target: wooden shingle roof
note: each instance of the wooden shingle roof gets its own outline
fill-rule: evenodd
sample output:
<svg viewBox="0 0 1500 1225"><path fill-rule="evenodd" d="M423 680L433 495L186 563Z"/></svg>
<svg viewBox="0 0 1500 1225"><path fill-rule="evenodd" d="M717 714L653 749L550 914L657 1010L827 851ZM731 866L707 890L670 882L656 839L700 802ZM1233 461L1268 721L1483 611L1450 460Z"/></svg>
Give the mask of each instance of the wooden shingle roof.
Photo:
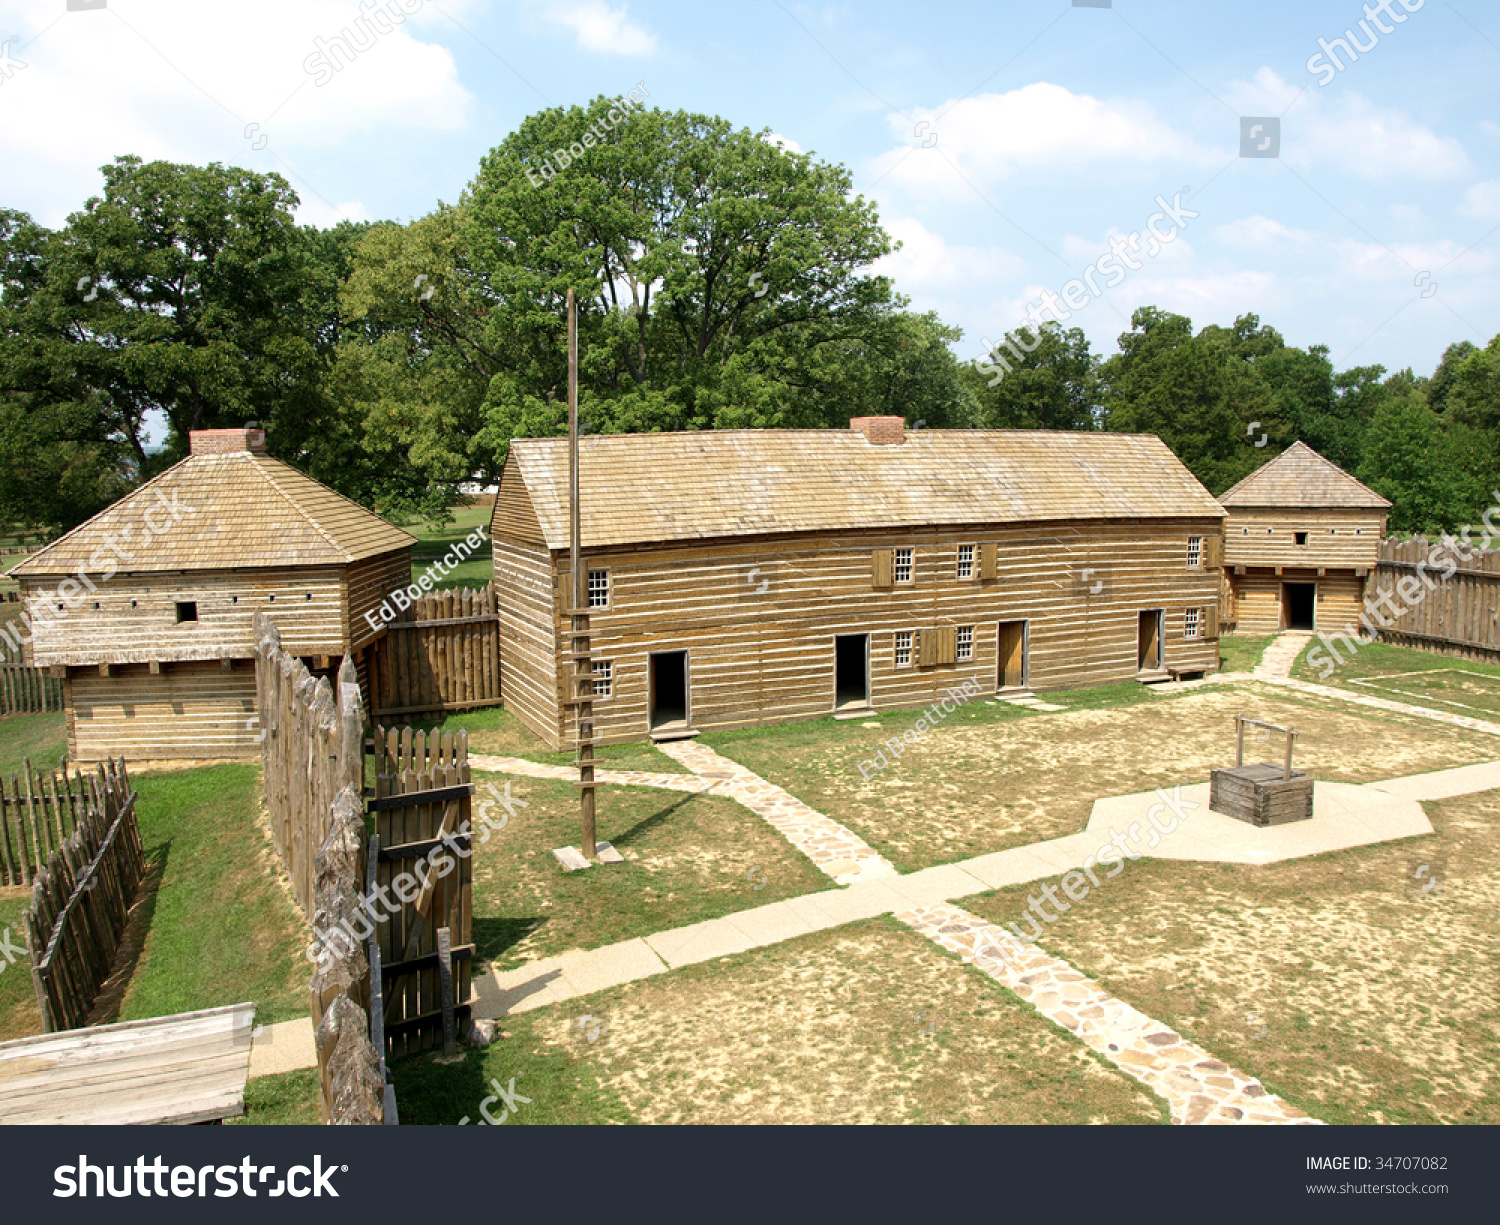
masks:
<svg viewBox="0 0 1500 1225"><path fill-rule="evenodd" d="M268 567L340 565L413 545L415 538L287 464L262 453L239 451L228 454L193 454L22 562L10 572L17 577L59 576L83 569L98 575L101 559L123 572L230 570Z"/></svg>
<svg viewBox="0 0 1500 1225"><path fill-rule="evenodd" d="M586 437L580 441L581 529L584 547L795 532L1038 521L1188 517L1223 518L1224 509L1156 436L1045 431L939 430L910 431L901 445L873 445L859 431L824 430L726 430ZM516 465L527 487L548 547L568 547L568 444L566 438L513 440L508 464Z"/></svg>
<svg viewBox="0 0 1500 1225"><path fill-rule="evenodd" d="M1221 505L1231 508L1287 507L1302 508L1389 508L1391 503L1299 440L1220 496Z"/></svg>

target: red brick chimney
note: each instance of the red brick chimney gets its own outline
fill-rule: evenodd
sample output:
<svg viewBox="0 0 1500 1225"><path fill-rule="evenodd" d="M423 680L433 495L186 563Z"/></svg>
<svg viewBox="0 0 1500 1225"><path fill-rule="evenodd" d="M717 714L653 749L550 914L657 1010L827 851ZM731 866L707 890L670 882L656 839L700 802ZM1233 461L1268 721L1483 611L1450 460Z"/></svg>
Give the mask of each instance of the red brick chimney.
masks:
<svg viewBox="0 0 1500 1225"><path fill-rule="evenodd" d="M264 454L266 450L265 431L252 421L242 428L234 429L190 430L190 451L192 455L217 455L246 452Z"/></svg>
<svg viewBox="0 0 1500 1225"><path fill-rule="evenodd" d="M850 428L863 434L871 445L900 445L904 443L904 418L900 416L879 416L877 417L857 417L850 420Z"/></svg>

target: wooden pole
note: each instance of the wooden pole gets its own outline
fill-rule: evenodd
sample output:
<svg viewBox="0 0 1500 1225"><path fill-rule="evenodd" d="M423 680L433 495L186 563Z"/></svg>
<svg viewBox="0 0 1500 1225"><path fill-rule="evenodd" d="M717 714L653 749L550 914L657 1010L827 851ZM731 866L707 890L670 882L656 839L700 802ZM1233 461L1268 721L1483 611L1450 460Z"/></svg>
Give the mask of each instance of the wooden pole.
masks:
<svg viewBox="0 0 1500 1225"><path fill-rule="evenodd" d="M597 858L592 731L592 669L589 657L589 622L585 611L587 595L581 552L578 398L577 308L575 291L570 287L567 292L569 453L570 473L570 597L575 608L568 610L571 615L570 653L573 665L571 684L578 754L581 826L581 851L586 860Z"/></svg>

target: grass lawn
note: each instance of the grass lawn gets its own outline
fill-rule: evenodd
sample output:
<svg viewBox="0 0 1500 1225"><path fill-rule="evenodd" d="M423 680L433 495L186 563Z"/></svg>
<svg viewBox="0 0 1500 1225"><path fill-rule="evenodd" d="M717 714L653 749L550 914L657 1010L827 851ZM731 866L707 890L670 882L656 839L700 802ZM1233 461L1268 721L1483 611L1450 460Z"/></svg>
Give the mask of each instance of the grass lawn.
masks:
<svg viewBox="0 0 1500 1225"><path fill-rule="evenodd" d="M481 526L485 528L486 538L477 551L440 577L434 573L434 589L481 588L490 582L493 572L491 546L487 536L493 508L488 504L460 504L449 508L453 518L450 523L437 526L422 524L409 525L406 530L419 539L412 552L412 576L414 581L431 565L442 558L452 546Z"/></svg>
<svg viewBox="0 0 1500 1225"><path fill-rule="evenodd" d="M1051 925L1039 942L1120 997L1183 1034L1315 1116L1332 1123L1500 1123L1500 1002L1493 987L1500 945L1500 791L1425 805L1436 835L1278 864L1251 866L1141 860ZM964 906L999 923L1017 922L1036 884L967 900Z"/></svg>
<svg viewBox="0 0 1500 1225"><path fill-rule="evenodd" d="M1249 635L1234 634L1222 636L1219 642L1220 670L1224 672L1249 672L1257 665L1266 648L1276 639L1277 635Z"/></svg>
<svg viewBox="0 0 1500 1225"><path fill-rule="evenodd" d="M564 872L551 849L580 843L578 791L568 782L512 777L510 796L526 803L489 842L478 846L474 857L474 930L479 956L504 969L574 948L591 948L755 907L832 886L828 879L751 812L727 798L614 786L598 789L596 820L598 837L611 841L628 862L575 873ZM474 773L481 802L487 780L503 786L500 776Z"/></svg>
<svg viewBox="0 0 1500 1225"><path fill-rule="evenodd" d="M401 1061L393 1069L404 1124L477 1122L492 1079L531 1099L512 1116L517 1124L628 1122L653 1123L1165 1123L1165 1105L995 983L889 918L880 918L624 985L571 1003L512 1016L504 1022L509 1037L447 1069L423 1057Z"/></svg>
<svg viewBox="0 0 1500 1225"><path fill-rule="evenodd" d="M58 711L44 714L14 715L0 719L0 776L8 777L23 768L23 762L28 758L36 770L54 770L66 754L67 747L64 715Z"/></svg>
<svg viewBox="0 0 1500 1225"><path fill-rule="evenodd" d="M412 726L426 730L452 731L467 730L470 753L509 756L550 764L573 765L576 758L572 749L554 751L519 720L499 706L464 712L457 712L436 720L414 720ZM649 743L636 743L595 748L595 760L604 768L662 773L691 773L672 758L662 753Z"/></svg>
<svg viewBox="0 0 1500 1225"><path fill-rule="evenodd" d="M1345 688L1351 691L1483 719L1500 719L1500 667L1415 649L1379 643L1362 644L1357 652L1350 652L1345 644L1337 644L1344 661L1338 665L1320 655L1316 665L1309 664L1308 656L1322 645L1315 640L1298 658L1291 674L1296 679Z"/></svg>
<svg viewBox="0 0 1500 1225"><path fill-rule="evenodd" d="M315 1068L293 1072L258 1078L247 1083L244 1100L246 1114L242 1117L225 1120L225 1124L246 1125L321 1125L319 1075Z"/></svg>
<svg viewBox="0 0 1500 1225"><path fill-rule="evenodd" d="M833 720L709 736L703 740L851 828L904 872L1077 832L1085 827L1095 799L1186 781L1205 781L1213 767L1233 763L1235 713L1243 713L1298 729L1297 765L1322 779L1360 783L1496 758L1500 750L1495 738L1415 717L1372 711L1246 682L1157 695L1136 684L1047 696L1068 711L1048 714L973 702L920 738L889 766L865 779L860 768L885 741L913 723L917 712L894 712L878 718L879 727Z"/></svg>

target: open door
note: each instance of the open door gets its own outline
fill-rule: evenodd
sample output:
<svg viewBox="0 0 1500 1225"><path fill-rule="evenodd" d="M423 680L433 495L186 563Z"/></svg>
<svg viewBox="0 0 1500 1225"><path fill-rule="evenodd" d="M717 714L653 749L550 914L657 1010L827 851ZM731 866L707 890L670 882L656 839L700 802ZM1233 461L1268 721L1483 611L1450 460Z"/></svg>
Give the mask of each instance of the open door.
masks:
<svg viewBox="0 0 1500 1225"><path fill-rule="evenodd" d="M689 664L687 651L673 651L649 654L649 685L648 706L649 730L654 735L688 730L690 723L689 684Z"/></svg>
<svg viewBox="0 0 1500 1225"><path fill-rule="evenodd" d="M1282 586L1283 628L1289 630L1314 631L1315 624L1316 584L1286 582Z"/></svg>
<svg viewBox="0 0 1500 1225"><path fill-rule="evenodd" d="M1163 610L1149 610L1139 612L1138 647L1138 672L1158 671L1162 665L1161 647L1162 643L1162 626Z"/></svg>
<svg viewBox="0 0 1500 1225"><path fill-rule="evenodd" d="M867 707L869 703L869 634L855 634L835 636L835 709Z"/></svg>
<svg viewBox="0 0 1500 1225"><path fill-rule="evenodd" d="M997 686L1000 690L1025 688L1028 682L1026 653L1027 643L1027 623L1023 621L999 623L997 627L997 651L998 665Z"/></svg>

